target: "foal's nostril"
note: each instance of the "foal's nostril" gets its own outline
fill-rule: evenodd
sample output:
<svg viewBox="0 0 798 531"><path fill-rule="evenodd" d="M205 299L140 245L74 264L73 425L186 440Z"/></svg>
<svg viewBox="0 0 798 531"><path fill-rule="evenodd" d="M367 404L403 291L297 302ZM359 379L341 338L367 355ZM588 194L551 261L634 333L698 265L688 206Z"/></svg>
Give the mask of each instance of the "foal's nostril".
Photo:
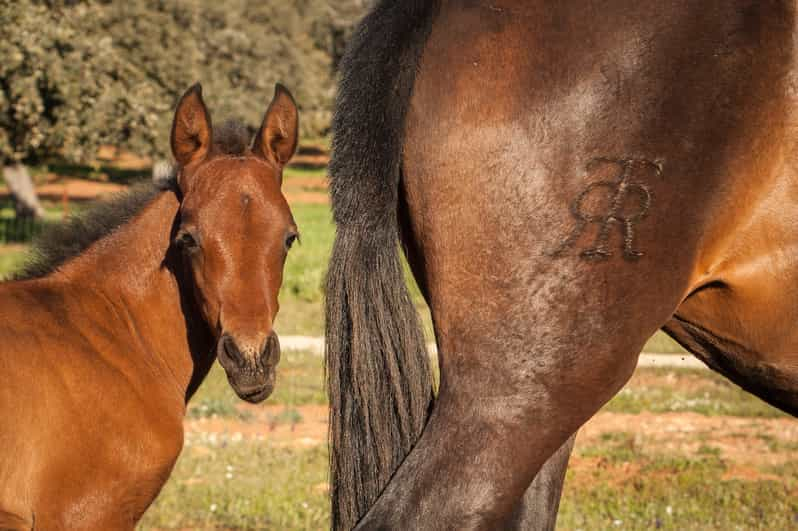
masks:
<svg viewBox="0 0 798 531"><path fill-rule="evenodd" d="M237 362L241 362L243 360L243 356L240 350L231 335L225 334L222 339L222 345L225 352L230 359Z"/></svg>
<svg viewBox="0 0 798 531"><path fill-rule="evenodd" d="M272 332L265 341L262 349L260 355L261 362L267 365L274 366L280 361L280 347L279 340L276 334Z"/></svg>

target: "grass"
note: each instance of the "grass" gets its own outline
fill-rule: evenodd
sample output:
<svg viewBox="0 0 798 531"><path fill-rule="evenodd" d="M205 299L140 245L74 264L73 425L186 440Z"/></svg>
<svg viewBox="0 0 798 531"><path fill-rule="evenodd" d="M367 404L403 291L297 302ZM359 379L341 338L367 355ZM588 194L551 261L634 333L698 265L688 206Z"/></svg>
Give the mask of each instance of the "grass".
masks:
<svg viewBox="0 0 798 531"><path fill-rule="evenodd" d="M323 365L321 357L310 351L283 351L277 370L277 385L271 397L264 402L264 406L279 404L288 407L311 405L322 405L327 403L323 380ZM223 369L215 363L203 384L189 403L187 417L195 419L216 417L249 421L253 419L250 412L237 409L241 402L231 389Z"/></svg>
<svg viewBox="0 0 798 531"><path fill-rule="evenodd" d="M730 416L768 418L787 417L784 413L743 390L725 378L713 372L699 369L680 369L646 368L637 371L628 385L617 394L605 407L607 411L623 413L639 413L645 411L656 413L683 412L692 412L710 416Z"/></svg>
<svg viewBox="0 0 798 531"><path fill-rule="evenodd" d="M303 177L326 178L327 173L326 168L317 168L295 167L289 166L284 171L283 177L286 184L290 184L292 178Z"/></svg>
<svg viewBox="0 0 798 531"><path fill-rule="evenodd" d="M686 530L713 529L795 529L798 525L798 500L794 495L798 485L798 459L781 464L775 476L773 468L767 465L750 466L747 479L727 475L736 465L722 458L720 448L704 443L690 456L671 453L649 452L636 443L636 434L629 432L612 432L604 434L592 444L576 448L566 480L557 529L663 529Z"/></svg>
<svg viewBox="0 0 798 531"><path fill-rule="evenodd" d="M250 421L254 418L250 412L238 410L233 400L226 397L221 399L215 398L203 398L193 401L187 412L187 418L192 419L215 418L219 417L226 418L231 418L244 421ZM218 377L211 379L216 381Z"/></svg>
<svg viewBox="0 0 798 531"><path fill-rule="evenodd" d="M60 203L43 200L41 202L44 209L44 221L56 222L62 220L64 217L64 212L63 207ZM15 215L15 211L12 202L9 200L0 201L0 218L13 218ZM81 204L72 202L69 207L71 213L79 212L83 207Z"/></svg>
<svg viewBox="0 0 798 531"><path fill-rule="evenodd" d="M159 496L155 506L147 512L139 526L139 530L170 529L233 529L314 530L328 528L329 516L327 505L327 451L323 446L307 449L280 447L266 442L254 441L228 442L224 445L204 442L187 443L169 481Z"/></svg>
<svg viewBox="0 0 798 531"><path fill-rule="evenodd" d="M279 332L285 334L295 334L299 333L317 335L321 335L321 307L324 277L334 234L334 229L328 205L300 205L292 206L293 215L300 231L300 242L292 248L286 262L283 285L280 294L281 310L275 325ZM319 308L314 312L311 305Z"/></svg>
<svg viewBox="0 0 798 531"><path fill-rule="evenodd" d="M558 522L558 530L598 530L611 529L732 530L739 529L784 530L798 528L798 500L794 495L798 482L798 460L786 466L779 481L758 479L723 479L729 465L712 451L693 458L669 455L618 454L613 441L590 448L576 450L575 457L614 455L614 463L601 462L591 471L568 470ZM628 473L633 466L634 474Z"/></svg>
<svg viewBox="0 0 798 531"><path fill-rule="evenodd" d="M729 465L713 452L691 458L663 454L642 455L618 450L618 446L627 444L628 436L606 440L591 447L576 450L574 460L596 456L603 458L593 469L570 469L567 475L558 524L559 530L660 529L683 530L794 529L798 523L798 499L794 495L798 482L798 461L781 466L781 480L757 480L723 479ZM224 446L195 443L187 445L175 468L172 478L140 525L140 530L197 528L210 529L324 529L328 524L326 463L327 455L323 446L307 449L284 448L261 442L242 441Z"/></svg>
<svg viewBox="0 0 798 531"><path fill-rule="evenodd" d="M789 529L798 522L798 499L794 495L798 487L798 462L789 462L778 467L760 467L759 472L778 475L779 479L728 479L723 476L735 464L724 460L710 433L695 437L700 446L693 454L650 452L633 431L605 432L589 443L576 445L573 467L568 472L558 529L568 530L639 529ZM283 446L266 441L225 437L189 437L172 477L142 523L140 529L323 529L328 523L326 464L327 456L324 444L310 448ZM724 407L688 403L677 411L763 417L749 403L758 400L746 395L728 395L720 378L706 371L651 369L639 369L627 387L637 399L608 404L603 411L630 413L661 410L657 404L664 388L688 389L690 393L710 393L706 400L713 403L736 401L740 404ZM324 404L321 358L311 352L285 352L279 367L277 391L262 407L279 405L285 407L269 419L268 423L299 424L306 422L301 412L302 405ZM190 405L189 416L204 404L217 404L217 416L240 422L239 402L227 383L222 370L216 365ZM791 451L794 447L762 432L759 436L771 452Z"/></svg>
<svg viewBox="0 0 798 531"><path fill-rule="evenodd" d="M266 441L232 437L198 437L188 436L183 451L170 480L140 524L140 530L185 528L222 529L283 529L306 530L327 528L329 515L327 504L327 451L324 445L307 448L286 447ZM269 425L295 425L305 422L299 407L306 405L327 404L323 389L322 357L310 352L285 351L278 367L277 386L273 395L259 407L283 406L278 412L267 416ZM242 410L240 401L230 387L220 366L215 364L206 380L190 403L187 414L190 419L217 418L229 421L252 423L255 419L250 406Z"/></svg>
<svg viewBox="0 0 798 531"><path fill-rule="evenodd" d="M643 351L645 352L667 354L678 354L686 352L681 346L663 332L659 331L650 338L644 347Z"/></svg>
<svg viewBox="0 0 798 531"><path fill-rule="evenodd" d="M636 414L644 412L661 413L696 413L708 416L729 416L755 418L789 418L786 414L732 384L721 376L706 370L682 369L640 368L629 382L604 408L606 412ZM289 407L327 404L323 379L323 359L315 353L303 351L284 351L278 369L275 393L264 404L269 405L281 404ZM231 389L221 368L215 364L205 381L189 404L188 415L192 418L215 416L240 419L242 414L236 407L240 402Z"/></svg>
<svg viewBox="0 0 798 531"><path fill-rule="evenodd" d="M18 245L12 246L4 246L4 248L0 249L0 280L8 278L24 263L26 247Z"/></svg>

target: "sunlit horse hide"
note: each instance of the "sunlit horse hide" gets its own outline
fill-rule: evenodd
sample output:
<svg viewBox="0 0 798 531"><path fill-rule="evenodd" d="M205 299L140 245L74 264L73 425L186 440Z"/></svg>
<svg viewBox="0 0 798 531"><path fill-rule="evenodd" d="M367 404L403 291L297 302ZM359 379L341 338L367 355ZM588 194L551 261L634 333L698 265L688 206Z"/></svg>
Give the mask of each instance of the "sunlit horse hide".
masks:
<svg viewBox="0 0 798 531"><path fill-rule="evenodd" d="M552 529L573 433L626 383L646 340L660 327L715 370L775 406L798 415L798 209L795 3L786 1L719 0L703 1L615 0L591 1L381 1L359 27L344 61L335 117L331 190L337 233L327 288L327 363L331 401L331 456L333 528L340 529ZM403 285L396 243L400 240L432 312L440 364L440 391L433 404L427 361L413 308Z"/></svg>
<svg viewBox="0 0 798 531"><path fill-rule="evenodd" d="M176 177L163 188L146 183L45 234L35 249L34 257L16 281L0 283L0 449L0 530L131 530L166 481L181 449L186 404L218 357L235 392L252 403L265 399L274 387L280 345L272 328L285 258L297 229L280 187L282 171L297 144L297 109L288 91L279 86L254 141L243 126L230 124L214 130L197 84L182 97L175 113L171 147L178 165Z"/></svg>

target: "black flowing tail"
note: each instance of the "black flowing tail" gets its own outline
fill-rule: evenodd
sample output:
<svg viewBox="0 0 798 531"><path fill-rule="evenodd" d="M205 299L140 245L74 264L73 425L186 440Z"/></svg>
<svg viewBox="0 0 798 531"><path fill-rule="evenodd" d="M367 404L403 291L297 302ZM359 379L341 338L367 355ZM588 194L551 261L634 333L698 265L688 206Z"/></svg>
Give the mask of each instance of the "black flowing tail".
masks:
<svg viewBox="0 0 798 531"><path fill-rule="evenodd" d="M383 0L359 25L341 65L341 78L333 123L333 155L330 167L330 191L337 232L328 270L326 293L326 369L330 408L330 476L333 529L351 529L375 501L421 434L433 396L430 368L419 318L406 289L399 253L397 211L405 118L422 49L429 33L438 1L404 0Z"/></svg>

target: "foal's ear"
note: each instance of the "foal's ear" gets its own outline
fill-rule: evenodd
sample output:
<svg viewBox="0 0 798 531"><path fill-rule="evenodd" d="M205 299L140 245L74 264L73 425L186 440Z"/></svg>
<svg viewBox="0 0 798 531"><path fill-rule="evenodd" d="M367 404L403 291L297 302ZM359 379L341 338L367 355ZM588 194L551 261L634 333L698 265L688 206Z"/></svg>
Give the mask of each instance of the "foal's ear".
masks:
<svg viewBox="0 0 798 531"><path fill-rule="evenodd" d="M267 111L260 129L255 138L252 151L257 155L272 161L280 166L284 166L294 154L298 143L298 112L295 101L289 91L282 85L278 83L275 87L275 93L272 101Z"/></svg>
<svg viewBox="0 0 798 531"><path fill-rule="evenodd" d="M196 83L181 97L176 109L171 132L171 147L173 155L180 166L184 166L194 161L199 160L207 155L210 149L212 140L212 129L210 116L202 98L202 89L200 84Z"/></svg>

